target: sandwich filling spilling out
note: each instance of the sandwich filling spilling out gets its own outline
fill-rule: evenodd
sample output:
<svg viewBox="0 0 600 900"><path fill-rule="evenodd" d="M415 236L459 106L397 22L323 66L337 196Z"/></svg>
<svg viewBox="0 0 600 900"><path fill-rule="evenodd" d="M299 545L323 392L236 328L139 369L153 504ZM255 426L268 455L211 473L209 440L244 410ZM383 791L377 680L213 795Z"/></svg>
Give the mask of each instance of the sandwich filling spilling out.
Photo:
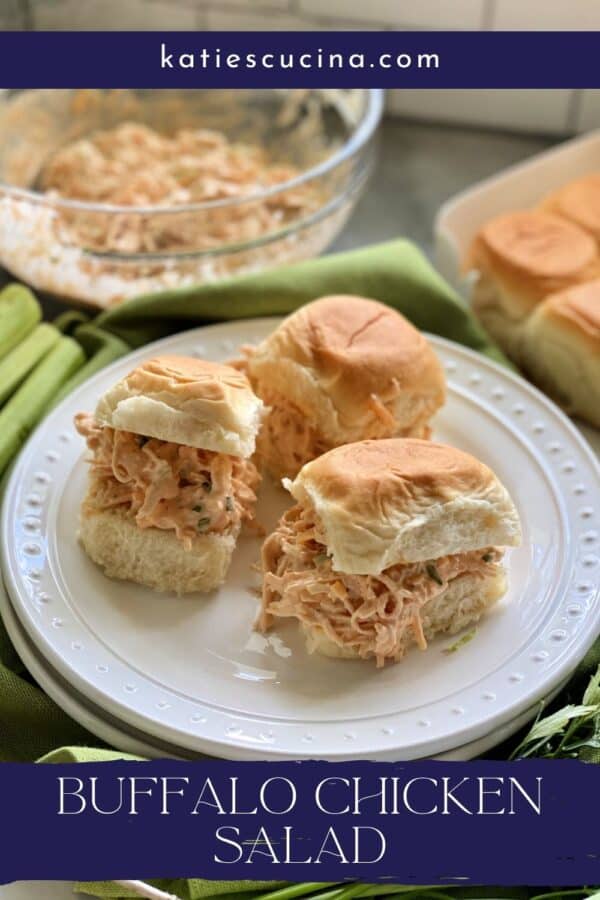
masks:
<svg viewBox="0 0 600 900"><path fill-rule="evenodd" d="M298 472L303 465L335 447L338 443L324 437L302 410L286 397L266 386L261 386L259 393L267 408L267 413L263 421L257 441L257 450L259 457L271 464L276 463L279 470L291 475ZM410 437L428 439L432 431L427 424L419 423L408 429L400 429L389 407L374 395L370 401L373 414L371 423L365 423L362 439L376 439L388 437Z"/></svg>
<svg viewBox="0 0 600 900"><path fill-rule="evenodd" d="M352 651L363 658L375 657L378 666L382 666L386 659L399 660L412 642L424 650L427 646L423 625L423 615L426 604L447 589L452 581L466 575L482 578L496 575L504 552L494 546L420 562L393 565L376 575L351 575L335 571L326 550L324 537L312 509L296 505L283 516L276 531L263 544L262 561L264 575L262 605L257 627L264 632L271 626L273 617L295 617L310 631L318 631L340 648Z"/></svg>
<svg viewBox="0 0 600 900"><path fill-rule="evenodd" d="M261 478L252 462L241 458L149 437L100 425L91 414L81 413L75 419L76 429L85 438L92 455L90 462L90 484L83 513L118 510L133 518L139 527L172 530L187 550L191 549L195 538L203 534L236 534L243 522L254 523L255 491Z"/></svg>

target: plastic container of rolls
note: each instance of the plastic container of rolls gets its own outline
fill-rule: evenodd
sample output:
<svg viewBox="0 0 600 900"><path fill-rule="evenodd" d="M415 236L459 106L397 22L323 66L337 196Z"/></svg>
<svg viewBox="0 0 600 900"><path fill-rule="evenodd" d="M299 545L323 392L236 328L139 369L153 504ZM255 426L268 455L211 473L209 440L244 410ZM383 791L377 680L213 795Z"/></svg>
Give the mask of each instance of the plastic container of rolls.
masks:
<svg viewBox="0 0 600 900"><path fill-rule="evenodd" d="M600 130L564 143L487 179L453 197L440 208L435 222L436 262L440 272L468 298L485 328L523 373L575 418L600 452L600 236Z"/></svg>

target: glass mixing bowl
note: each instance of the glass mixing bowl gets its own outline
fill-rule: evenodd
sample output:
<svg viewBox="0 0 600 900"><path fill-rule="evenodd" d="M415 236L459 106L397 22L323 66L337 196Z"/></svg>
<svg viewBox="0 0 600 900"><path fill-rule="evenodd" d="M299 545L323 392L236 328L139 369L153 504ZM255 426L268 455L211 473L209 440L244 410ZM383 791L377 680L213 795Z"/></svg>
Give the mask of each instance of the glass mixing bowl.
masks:
<svg viewBox="0 0 600 900"><path fill-rule="evenodd" d="M108 307L144 293L209 282L239 273L253 272L318 255L332 241L347 220L372 168L376 131L383 111L381 90L274 90L215 91L211 90L155 91L49 90L5 91L0 100L0 262L11 274L38 289L71 302ZM40 172L60 148L101 130L111 129L131 121L170 136L182 129L213 129L224 134L229 141L262 147L273 162L294 167L291 178L247 194L182 205L122 206L63 198L40 189Z"/></svg>

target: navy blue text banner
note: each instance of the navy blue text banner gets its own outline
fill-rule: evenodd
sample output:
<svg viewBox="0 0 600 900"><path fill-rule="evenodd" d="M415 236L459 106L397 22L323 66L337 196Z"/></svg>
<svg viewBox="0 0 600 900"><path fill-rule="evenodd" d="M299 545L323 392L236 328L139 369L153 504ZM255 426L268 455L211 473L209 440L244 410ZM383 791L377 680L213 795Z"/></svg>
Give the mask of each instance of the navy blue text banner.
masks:
<svg viewBox="0 0 600 900"><path fill-rule="evenodd" d="M13 88L70 87L105 88L242 88L280 87L501 88L592 88L600 86L600 32L369 32L351 31L289 32L0 32L0 84Z"/></svg>
<svg viewBox="0 0 600 900"><path fill-rule="evenodd" d="M0 810L4 824L0 862L0 882L27 879L102 880L106 879L197 877L232 880L245 879L334 882L346 879L413 884L579 885L600 883L600 830L598 826L600 767L572 761L543 761L447 763L428 761L409 763L235 762L180 762L163 760L144 763L126 762L68 765L6 764L0 767Z"/></svg>

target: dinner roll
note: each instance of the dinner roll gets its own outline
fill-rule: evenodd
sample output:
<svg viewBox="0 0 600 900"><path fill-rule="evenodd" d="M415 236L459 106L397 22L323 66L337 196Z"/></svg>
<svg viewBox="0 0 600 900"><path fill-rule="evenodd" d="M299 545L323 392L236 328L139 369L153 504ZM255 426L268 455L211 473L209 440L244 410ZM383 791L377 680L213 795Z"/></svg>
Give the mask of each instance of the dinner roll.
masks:
<svg viewBox="0 0 600 900"><path fill-rule="evenodd" d="M113 428L188 446L247 458L253 454L263 407L262 401L254 394L245 375L229 366L189 357L165 355L145 361L104 394L97 405L95 416L99 423Z"/></svg>
<svg viewBox="0 0 600 900"><path fill-rule="evenodd" d="M541 206L546 210L568 220L588 232L600 244L600 172L595 172L568 183L546 198Z"/></svg>
<svg viewBox="0 0 600 900"><path fill-rule="evenodd" d="M550 294L600 276L600 259L595 241L582 229L560 217L543 211L533 210L508 213L491 220L477 234L470 252L469 265L477 274L473 289L473 306L483 325L506 352L519 362L523 323L541 301Z"/></svg>
<svg viewBox="0 0 600 900"><path fill-rule="evenodd" d="M536 383L563 405L567 411L580 416L594 426L600 427L600 278L591 282L552 295L538 306L525 327L523 347L523 365Z"/></svg>
<svg viewBox="0 0 600 900"><path fill-rule="evenodd" d="M259 438L258 449L265 466L277 477L294 476L304 463L332 447L367 438L382 438L397 435L429 436L429 419L445 401L445 379L441 365L426 338L394 309L373 300L354 296L328 296L305 305L289 317L249 354L246 368L254 389L270 409Z"/></svg>

